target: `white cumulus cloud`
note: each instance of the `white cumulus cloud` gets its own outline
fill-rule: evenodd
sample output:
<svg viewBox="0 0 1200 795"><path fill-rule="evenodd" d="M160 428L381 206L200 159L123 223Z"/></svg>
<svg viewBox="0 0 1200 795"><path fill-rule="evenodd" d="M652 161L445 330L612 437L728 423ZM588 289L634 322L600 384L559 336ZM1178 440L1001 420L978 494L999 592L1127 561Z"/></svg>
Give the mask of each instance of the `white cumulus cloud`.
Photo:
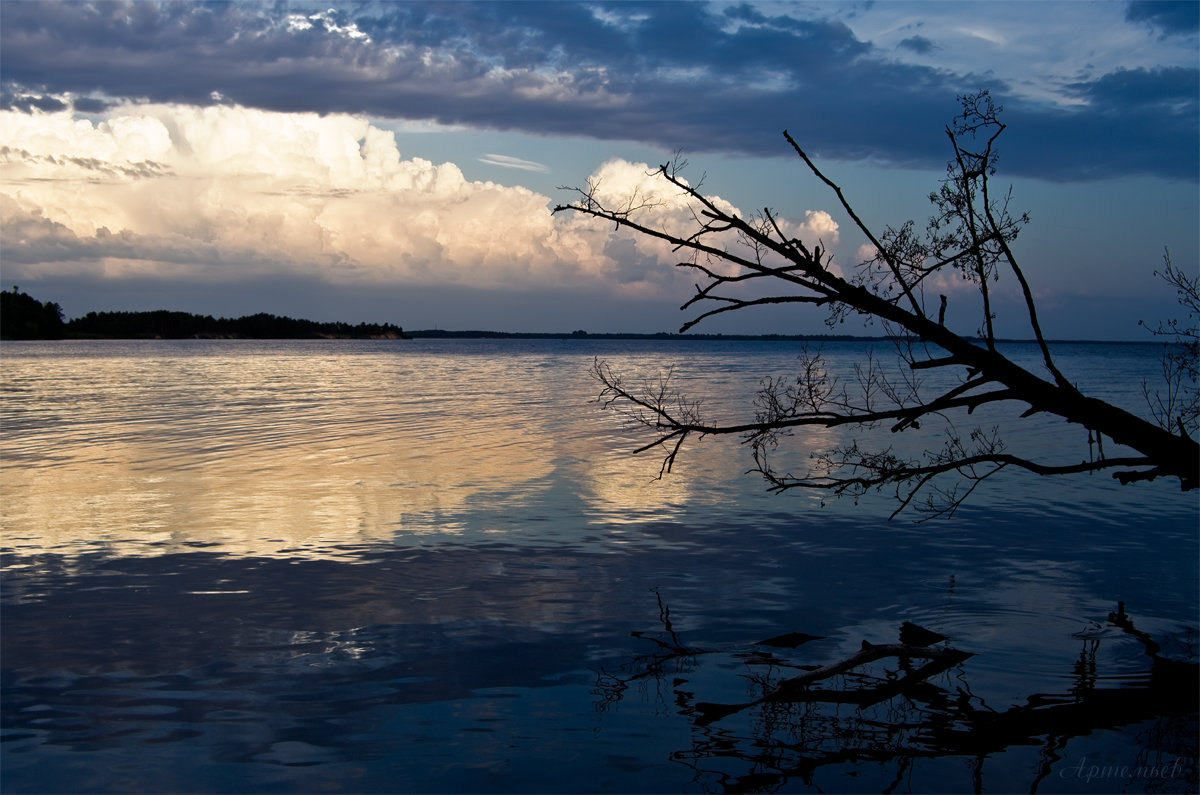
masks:
<svg viewBox="0 0 1200 795"><path fill-rule="evenodd" d="M0 113L0 232L8 278L39 274L142 275L221 280L295 273L339 283L452 284L503 288L588 287L628 294L658 293L675 288L677 254L666 245L572 213L552 215L550 198L522 187L468 180L457 165L403 157L395 136L356 116L276 113L233 106L130 105L93 122L70 113ZM642 214L650 224L681 235L694 228L693 212L675 190L648 175L647 165L613 159L591 175L600 197L615 204L633 194L648 200ZM810 212L802 222L784 222L789 235L836 244L837 226L826 213ZM531 167L538 164L490 155L510 166Z"/></svg>

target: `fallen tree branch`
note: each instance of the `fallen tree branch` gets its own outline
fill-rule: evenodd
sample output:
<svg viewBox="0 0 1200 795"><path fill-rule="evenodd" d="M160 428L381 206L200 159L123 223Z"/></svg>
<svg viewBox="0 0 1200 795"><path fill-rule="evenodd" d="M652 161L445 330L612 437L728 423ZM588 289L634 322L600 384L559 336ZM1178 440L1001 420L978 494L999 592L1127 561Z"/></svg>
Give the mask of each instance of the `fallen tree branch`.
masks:
<svg viewBox="0 0 1200 795"><path fill-rule="evenodd" d="M694 706L700 714L696 724L706 725L727 716L758 705L770 702L832 701L854 703L864 706L888 699L902 692L907 687L960 663L974 655L947 647L930 648L906 644L871 644L864 641L860 651L845 659L779 682L772 691L757 699L739 704L719 704L700 702ZM809 689L809 685L867 664L891 657L902 659L926 659L934 661L900 678L877 688L860 689L849 693L842 691L814 691Z"/></svg>

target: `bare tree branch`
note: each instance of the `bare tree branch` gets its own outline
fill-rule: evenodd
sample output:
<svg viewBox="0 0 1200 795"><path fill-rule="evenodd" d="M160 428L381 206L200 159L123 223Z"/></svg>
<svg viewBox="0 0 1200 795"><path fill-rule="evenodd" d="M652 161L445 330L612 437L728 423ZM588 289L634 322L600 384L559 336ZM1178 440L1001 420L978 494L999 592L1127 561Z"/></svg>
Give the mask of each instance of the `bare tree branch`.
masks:
<svg viewBox="0 0 1200 795"><path fill-rule="evenodd" d="M577 191L578 201L555 208L605 220L636 234L664 241L687 256L677 265L702 277L682 309L702 308L681 330L717 315L772 304L825 306L831 325L854 313L880 321L895 343L900 371L889 375L871 358L856 368L853 380L841 381L828 375L821 354L801 356L795 379L766 379L760 386L752 422L706 423L698 405L674 391L669 371L648 384L630 388L606 362L594 363L602 406L618 410L656 436L638 451L663 450L660 476L669 473L689 436L740 434L753 451L754 468L775 491L806 487L855 498L874 488L893 487L901 510L911 507L935 516L953 512L983 481L1009 467L1049 476L1108 471L1122 484L1172 476L1186 491L1200 484L1200 448L1191 436L1200 418L1196 397L1199 305L1197 282L1167 263L1164 278L1177 289L1192 322L1163 325L1154 333L1177 338L1166 359L1167 390L1147 394L1156 423L1081 393L1057 368L1039 322L1031 288L1011 246L1028 217L1009 214L1010 194L995 201L989 183L996 170L996 143L1005 129L987 92L961 98L963 112L947 130L954 154L940 189L929 196L936 209L921 240L910 222L876 236L859 216L841 190L785 131L783 135L815 177L833 190L844 208L875 248L875 255L845 275L823 248L787 235L786 226L769 208L746 220L683 179L678 158L653 171L690 206L695 229L682 235L655 225L655 204L636 194L612 208L600 203L596 183ZM1021 417L1047 414L1088 429L1088 459L1047 462L1007 450L997 431L976 427L959 430L953 417L970 417L978 408L1004 402L1017 405ZM890 446L869 450L855 442L811 452L808 470L797 475L775 471L770 454L783 438L806 426L904 433L931 422L942 426L942 446L916 457L896 454ZM1004 271L1016 278L1024 298L1027 319L1050 381L1010 361L997 347L990 286ZM975 284L984 321L976 334L948 328L943 294L935 318L924 310L924 288L930 276L948 272ZM956 383L928 396L919 375L927 371L953 374ZM1105 458L1100 442L1106 438L1133 452ZM746 292L756 286L770 288L761 294Z"/></svg>

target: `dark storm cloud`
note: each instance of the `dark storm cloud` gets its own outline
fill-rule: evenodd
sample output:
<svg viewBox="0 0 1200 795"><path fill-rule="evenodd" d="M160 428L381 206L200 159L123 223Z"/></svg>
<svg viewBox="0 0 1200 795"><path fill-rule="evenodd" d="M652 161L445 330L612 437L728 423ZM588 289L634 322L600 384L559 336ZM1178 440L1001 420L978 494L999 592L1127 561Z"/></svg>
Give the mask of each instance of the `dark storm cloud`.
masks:
<svg viewBox="0 0 1200 795"><path fill-rule="evenodd" d="M1200 95L1200 71L1177 67L1166 69L1123 69L1110 73L1090 82L1073 84L1068 87L1101 109L1107 108L1123 112L1131 108L1144 107L1156 108L1166 115L1176 108L1180 111L1178 115L1195 117L1200 110L1198 99Z"/></svg>
<svg viewBox="0 0 1200 795"><path fill-rule="evenodd" d="M1200 177L1200 153L1197 149L1197 119L1200 114L1200 72L1192 68L1118 70L1092 81L1070 84L1069 90L1088 100L1086 111L1032 113L1018 108L1006 116L1011 128L1010 144L1016 142L1034 171L1053 179L1101 177L1132 173L1151 173L1193 181ZM1061 162L1073 162L1071 170L1064 176Z"/></svg>
<svg viewBox="0 0 1200 795"><path fill-rule="evenodd" d="M21 94L0 89L0 106L22 111L27 113L36 110L47 112L54 112L66 110L70 106L65 102L55 97L29 94Z"/></svg>
<svg viewBox="0 0 1200 795"><path fill-rule="evenodd" d="M1164 36L1178 35L1183 36L1195 36L1200 30L1200 4L1193 0L1135 0L1127 5L1126 20L1133 22L1144 23L1158 31Z"/></svg>
<svg viewBox="0 0 1200 795"><path fill-rule="evenodd" d="M41 2L0 4L0 65L9 106L27 108L68 92L96 106L117 98L200 104L225 101L277 111L345 112L510 130L645 142L669 149L788 156L780 132L786 127L815 154L827 158L872 158L898 165L936 165L944 157L943 122L954 113L956 95L986 87L1036 131L1051 130L1063 140L1088 141L1086 151L1064 145L1045 157L1038 135L1009 140L1008 170L1065 180L1098 177L1097 163L1107 163L1110 173L1139 172L1194 179L1196 173L1179 167L1196 161L1197 121L1195 102L1148 102L1147 97L1174 95L1197 70L1157 70L1134 76L1119 72L1071 87L1088 105L1071 112L1022 107L1000 77L959 75L924 66L899 64L838 21L769 15L749 3L719 11L692 3L400 3L291 7L221 4L119 2L83 5ZM913 36L900 46L926 52L933 43Z"/></svg>
<svg viewBox="0 0 1200 795"><path fill-rule="evenodd" d="M919 54L927 54L935 49L933 42L924 36L914 35L900 41L898 46L912 51Z"/></svg>

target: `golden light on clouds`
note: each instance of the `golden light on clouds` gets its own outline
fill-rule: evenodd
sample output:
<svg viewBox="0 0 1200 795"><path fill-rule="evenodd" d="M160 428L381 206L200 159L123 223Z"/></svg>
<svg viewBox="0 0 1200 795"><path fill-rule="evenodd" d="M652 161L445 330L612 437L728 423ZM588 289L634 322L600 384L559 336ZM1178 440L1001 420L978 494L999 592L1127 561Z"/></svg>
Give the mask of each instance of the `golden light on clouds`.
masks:
<svg viewBox="0 0 1200 795"><path fill-rule="evenodd" d="M656 241L635 237L574 214L551 215L552 199L523 187L468 180L457 165L403 157L395 134L354 115L270 112L234 106L130 105L94 122L68 112L0 112L0 212L9 278L51 275L158 276L220 281L249 277L298 274L338 283L430 284L504 288L581 286L602 288L624 294L656 294L675 282L673 251ZM695 222L692 211L670 186L647 175L648 165L616 159L603 163L591 177L603 199L615 202L635 191L650 200L640 216L677 234ZM802 223L788 225L798 235L836 237L836 226L826 213L812 214ZM528 168L531 161L489 154Z"/></svg>

